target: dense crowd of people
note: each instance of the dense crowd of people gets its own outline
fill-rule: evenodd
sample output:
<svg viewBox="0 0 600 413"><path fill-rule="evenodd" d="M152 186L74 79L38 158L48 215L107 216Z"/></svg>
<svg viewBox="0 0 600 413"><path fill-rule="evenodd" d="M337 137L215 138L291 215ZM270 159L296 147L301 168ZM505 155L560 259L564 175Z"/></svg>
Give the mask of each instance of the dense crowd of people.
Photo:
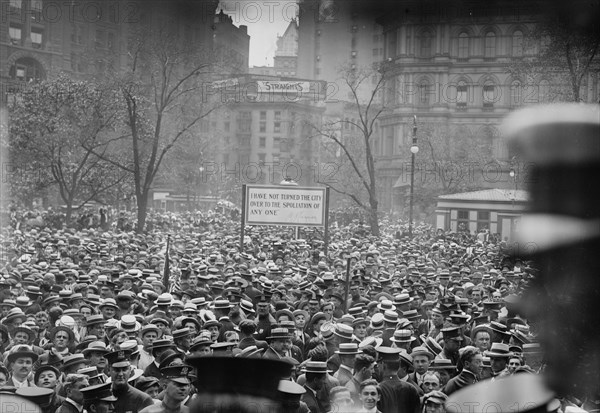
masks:
<svg viewBox="0 0 600 413"><path fill-rule="evenodd" d="M278 389L288 412L442 412L448 395L476 382L520 374L536 374L543 370L542 355L536 339L536 327L523 318L516 301L536 272L528 263L509 259L497 239L439 231L427 225L416 226L414 238L404 237L405 226L382 220L382 236L374 237L358 220L333 227L327 253L322 239L296 239L278 227L248 227L242 252L238 247L239 222L213 210L206 214L188 213L149 214L150 231L142 234L116 229L52 229L48 227L5 228L2 234L2 277L0 281L1 342L0 393L14 393L34 400L47 413L184 411L193 404L209 371L194 368L197 359L225 355L233 360L261 358L288 362L289 370ZM563 406L581 401L561 400Z"/></svg>

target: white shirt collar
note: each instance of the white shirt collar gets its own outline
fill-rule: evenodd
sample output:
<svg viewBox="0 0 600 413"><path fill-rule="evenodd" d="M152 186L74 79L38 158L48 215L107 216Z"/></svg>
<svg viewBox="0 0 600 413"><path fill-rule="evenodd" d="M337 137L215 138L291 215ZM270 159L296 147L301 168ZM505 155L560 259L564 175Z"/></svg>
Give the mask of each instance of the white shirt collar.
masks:
<svg viewBox="0 0 600 413"><path fill-rule="evenodd" d="M13 376L12 378L13 384L14 382L16 388L29 387L29 384L27 378L23 381L20 381Z"/></svg>

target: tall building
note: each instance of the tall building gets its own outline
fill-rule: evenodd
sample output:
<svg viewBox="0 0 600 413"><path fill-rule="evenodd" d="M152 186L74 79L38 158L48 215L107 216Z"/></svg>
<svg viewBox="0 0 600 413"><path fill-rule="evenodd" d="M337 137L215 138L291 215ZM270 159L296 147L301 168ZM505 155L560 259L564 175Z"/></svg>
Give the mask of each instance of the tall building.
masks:
<svg viewBox="0 0 600 413"><path fill-rule="evenodd" d="M6 92L25 82L48 78L61 71L69 72L76 76L92 75L109 71L118 73L128 64L131 33L138 27L156 28L168 25L180 38L193 43L199 48L212 47L215 12L219 0L204 0L197 2L186 0L155 1L101 2L86 0L75 2L56 2L37 0L2 0L0 4L2 13L0 21L0 80L3 86L2 101L6 101ZM239 47L243 54L244 44L238 40Z"/></svg>
<svg viewBox="0 0 600 413"><path fill-rule="evenodd" d="M482 148L482 153L478 160L468 159L465 154L455 154L455 168L469 184L485 188L510 188L519 183L508 175L510 168L519 167L499 133L498 126L507 113L524 105L547 102L549 82L543 79L533 86L527 79L512 76L508 69L510 65L538 53L539 49L524 42L524 35L533 32L547 11L544 3L502 0L491 2L431 2L431 8L423 9L424 5L413 1L394 2L379 16L378 21L383 26L385 69L391 78L391 86L384 97L384 105L391 109L380 118L381 135L375 142L375 151L378 156L378 168L384 194L393 194L381 199L383 209L389 211L401 203L410 183L406 163L410 158L412 139L413 116L417 115L419 130L417 137L424 133L423 126L432 126L451 141L465 140L470 143L470 148ZM425 172L419 171L419 178L428 174L429 179L441 180L443 172L425 164ZM592 101L598 101L598 81L590 79L592 92L586 97ZM417 160L425 158L427 152L419 152ZM427 151L421 138L421 149ZM520 170L518 174L522 177L526 171Z"/></svg>
<svg viewBox="0 0 600 413"><path fill-rule="evenodd" d="M223 80L217 88L217 94L220 101L228 102L226 106L215 112L211 117L211 127L206 131L219 131L213 142L214 152L212 164L206 167L221 177L220 182L225 182L227 176L238 183L278 184L285 176L291 178L302 184L315 185L314 173L313 169L317 154L318 142L310 137L320 125L324 109L319 96L323 90L321 82L300 79L248 74Z"/></svg>
<svg viewBox="0 0 600 413"><path fill-rule="evenodd" d="M220 58L228 65L232 68L232 73L247 73L249 64L249 51L250 37L247 31L247 26L243 25L236 27L233 23L233 19L221 10L215 17L213 28L214 32L213 41L213 48Z"/></svg>
<svg viewBox="0 0 600 413"><path fill-rule="evenodd" d="M44 2L40 0L11 0L1 2L2 16L0 23L0 80L7 88L3 90L3 100L7 99L5 93L19 87L20 83L44 79L60 71L70 72L77 76L107 70L119 71L126 57L127 47L126 11L121 8L122 3L89 2L93 7L87 7L84 1L70 6L67 2Z"/></svg>
<svg viewBox="0 0 600 413"><path fill-rule="evenodd" d="M260 75L275 76L275 68L272 66L254 66L248 69L250 74Z"/></svg>
<svg viewBox="0 0 600 413"><path fill-rule="evenodd" d="M274 67L276 76L288 76L295 77L297 73L298 43L298 25L295 19L290 22L290 23L282 36L278 36L277 43L277 47L274 58Z"/></svg>
<svg viewBox="0 0 600 413"><path fill-rule="evenodd" d="M326 81L333 84L331 88L336 90L334 99L352 101L353 97L345 84L343 70L359 70L370 67L383 59L383 39L381 26L377 24L373 15L364 11L369 9L367 2L332 0L299 0L298 53L298 68L297 72L299 77ZM369 86L359 89L361 100L369 97Z"/></svg>

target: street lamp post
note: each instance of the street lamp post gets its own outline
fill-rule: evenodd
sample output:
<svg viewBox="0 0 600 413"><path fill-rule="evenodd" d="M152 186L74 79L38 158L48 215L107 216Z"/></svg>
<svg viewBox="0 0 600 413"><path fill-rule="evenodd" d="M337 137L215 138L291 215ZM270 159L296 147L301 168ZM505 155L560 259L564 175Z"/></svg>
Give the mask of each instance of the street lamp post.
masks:
<svg viewBox="0 0 600 413"><path fill-rule="evenodd" d="M518 180L517 173L518 163L515 168L516 160L516 155L511 158L510 164L511 162L511 167L509 171L509 177L513 179L514 185L512 200L513 206L514 204L515 199L516 195L516 192L518 188Z"/></svg>
<svg viewBox="0 0 600 413"><path fill-rule="evenodd" d="M417 129L417 118L415 114L413 117L413 132L412 145L410 149L411 153L411 173L410 196L409 221L409 235L412 239L413 231L413 209L414 187L414 176L415 156L418 152L419 148L417 145L417 135L416 137Z"/></svg>

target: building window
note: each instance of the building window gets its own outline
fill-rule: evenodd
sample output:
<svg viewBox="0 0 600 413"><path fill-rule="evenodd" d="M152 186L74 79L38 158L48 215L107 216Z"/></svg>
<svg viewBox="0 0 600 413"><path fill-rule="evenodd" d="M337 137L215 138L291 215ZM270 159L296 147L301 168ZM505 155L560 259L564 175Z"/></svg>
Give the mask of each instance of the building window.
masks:
<svg viewBox="0 0 600 413"><path fill-rule="evenodd" d="M262 136L264 137L259 137L259 148L265 148L266 146L266 137Z"/></svg>
<svg viewBox="0 0 600 413"><path fill-rule="evenodd" d="M486 33L485 40L485 58L494 58L496 55L496 37L495 33L490 31Z"/></svg>
<svg viewBox="0 0 600 413"><path fill-rule="evenodd" d="M549 96L550 86L548 81L544 79L540 81L539 88L539 99L538 99L540 103L544 103L549 101Z"/></svg>
<svg viewBox="0 0 600 413"><path fill-rule="evenodd" d="M266 120L267 114L267 112L265 111L260 111L260 120Z"/></svg>
<svg viewBox="0 0 600 413"><path fill-rule="evenodd" d="M512 40L512 53L513 57L521 57L523 54L523 33L520 31L516 31L513 33Z"/></svg>
<svg viewBox="0 0 600 413"><path fill-rule="evenodd" d="M244 111L240 112L239 117L237 121L238 125L238 132L251 132L252 119L252 115L251 112L247 111Z"/></svg>
<svg viewBox="0 0 600 413"><path fill-rule="evenodd" d="M542 35L541 37L540 46L540 50L542 53L546 52L551 45L552 41L550 35Z"/></svg>
<svg viewBox="0 0 600 413"><path fill-rule="evenodd" d="M465 59L469 57L469 38L468 34L463 32L464 33L460 33L458 41L458 58L461 59Z"/></svg>
<svg viewBox="0 0 600 413"><path fill-rule="evenodd" d="M259 126L259 132L262 133L266 133L266 121L260 121Z"/></svg>
<svg viewBox="0 0 600 413"><path fill-rule="evenodd" d="M489 229L490 225L490 212L488 211L478 211L477 214L477 231L479 231L483 229Z"/></svg>
<svg viewBox="0 0 600 413"><path fill-rule="evenodd" d="M431 57L432 47L432 36L430 32L425 32L421 35L420 42L420 57L427 58L427 57Z"/></svg>
<svg viewBox="0 0 600 413"><path fill-rule="evenodd" d="M85 43L85 39L84 34L85 27L81 25L73 25L72 27L71 40L73 43L80 44L80 45Z"/></svg>
<svg viewBox="0 0 600 413"><path fill-rule="evenodd" d="M13 23L10 23L9 28L9 36L13 44L19 44L21 40L22 35L22 31L21 26Z"/></svg>
<svg viewBox="0 0 600 413"><path fill-rule="evenodd" d="M510 90L510 105L513 106L520 106L522 103L522 89L521 82L517 80L516 80L511 83Z"/></svg>
<svg viewBox="0 0 600 413"><path fill-rule="evenodd" d="M419 103L422 105L429 105L429 100L430 88L429 83L426 79L422 79L419 85Z"/></svg>
<svg viewBox="0 0 600 413"><path fill-rule="evenodd" d="M10 4L9 2L10 7L15 7L13 8L21 9L22 5L22 0L10 0Z"/></svg>
<svg viewBox="0 0 600 413"><path fill-rule="evenodd" d="M467 210L458 210L457 213L457 228L458 232L464 232L469 231L469 211Z"/></svg>
<svg viewBox="0 0 600 413"><path fill-rule="evenodd" d="M281 122L279 121L275 121L273 125L273 132L276 133L281 133Z"/></svg>
<svg viewBox="0 0 600 413"><path fill-rule="evenodd" d="M266 159L266 155L263 153L259 154L258 155L258 159L260 164L264 164Z"/></svg>
<svg viewBox="0 0 600 413"><path fill-rule="evenodd" d="M466 110L468 97L468 90L466 82L462 80L458 82L457 89L457 110L462 111Z"/></svg>
<svg viewBox="0 0 600 413"><path fill-rule="evenodd" d="M498 98L496 95L496 89L495 85L491 80L487 80L484 84L483 89L483 106L484 110L492 110L495 102Z"/></svg>
<svg viewBox="0 0 600 413"><path fill-rule="evenodd" d="M384 152L387 156L390 156L394 154L394 127L389 125L386 129L385 145Z"/></svg>
<svg viewBox="0 0 600 413"><path fill-rule="evenodd" d="M114 51L115 41L115 37L114 33L110 32L108 32L107 37L107 48L112 51L113 49Z"/></svg>
<svg viewBox="0 0 600 413"><path fill-rule="evenodd" d="M104 38L105 32L102 30L96 30L95 39L95 44L97 48L104 48Z"/></svg>
<svg viewBox="0 0 600 413"><path fill-rule="evenodd" d="M393 30L387 34L387 40L386 57L389 58L393 58L397 56L397 31Z"/></svg>
<svg viewBox="0 0 600 413"><path fill-rule="evenodd" d="M281 111L275 111L274 114L274 118L276 121L281 120Z"/></svg>
<svg viewBox="0 0 600 413"><path fill-rule="evenodd" d="M28 82L32 81L41 80L45 78L44 70L43 69L39 62L32 58L24 57L17 60L11 67L9 71L9 77L16 80L26 81Z"/></svg>
<svg viewBox="0 0 600 413"><path fill-rule="evenodd" d="M281 138L279 137L273 137L273 150L276 151L280 150L281 146Z"/></svg>
<svg viewBox="0 0 600 413"><path fill-rule="evenodd" d="M41 48L43 40L43 30L39 28L32 28L31 32L31 36L32 46L35 48Z"/></svg>
<svg viewBox="0 0 600 413"><path fill-rule="evenodd" d="M41 12L42 10L42 0L32 0L31 3L31 10L35 12Z"/></svg>

